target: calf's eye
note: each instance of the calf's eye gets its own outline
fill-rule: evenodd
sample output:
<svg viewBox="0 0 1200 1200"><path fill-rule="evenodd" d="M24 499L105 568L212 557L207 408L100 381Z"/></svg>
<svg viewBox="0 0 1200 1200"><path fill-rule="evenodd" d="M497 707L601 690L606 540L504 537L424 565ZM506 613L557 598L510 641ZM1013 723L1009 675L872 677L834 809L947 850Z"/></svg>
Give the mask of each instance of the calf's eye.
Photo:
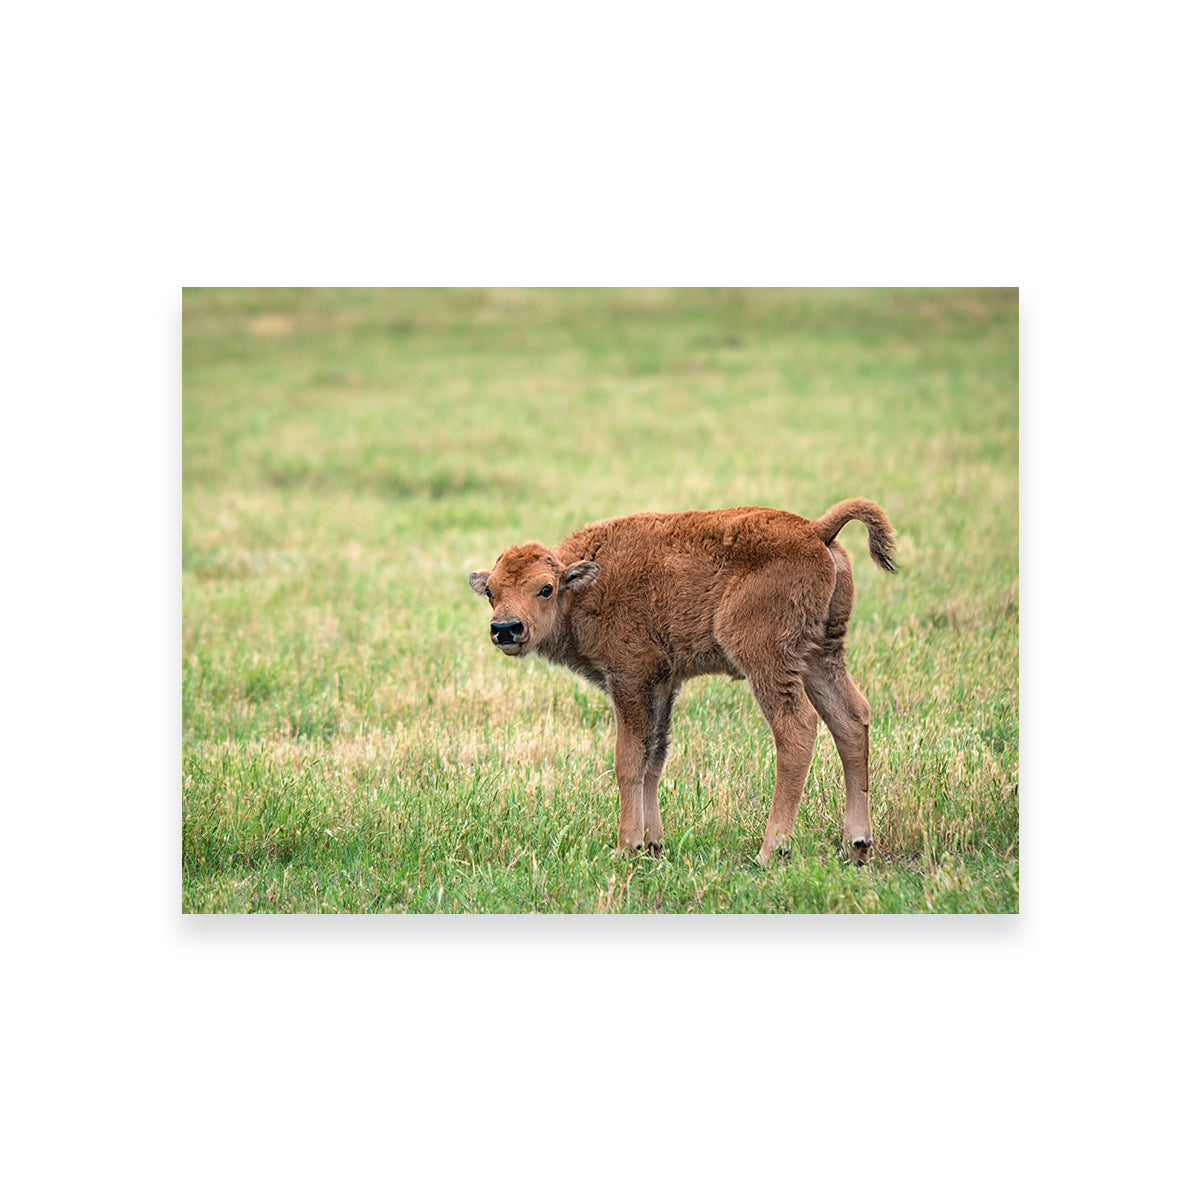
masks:
<svg viewBox="0 0 1200 1200"><path fill-rule="evenodd" d="M540 591L539 595L544 598L548 598L552 595L553 591L552 585L547 584Z"/></svg>

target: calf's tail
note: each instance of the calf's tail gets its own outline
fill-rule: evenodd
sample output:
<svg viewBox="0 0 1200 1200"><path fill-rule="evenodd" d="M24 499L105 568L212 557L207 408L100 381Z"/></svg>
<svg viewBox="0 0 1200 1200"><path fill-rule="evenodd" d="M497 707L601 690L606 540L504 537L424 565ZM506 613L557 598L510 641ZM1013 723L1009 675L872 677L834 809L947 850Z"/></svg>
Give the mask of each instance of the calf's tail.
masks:
<svg viewBox="0 0 1200 1200"><path fill-rule="evenodd" d="M844 525L851 520L858 520L864 524L868 531L869 554L879 567L888 572L895 572L896 568L893 557L896 551L895 534L883 509L871 501L862 498L846 499L835 505L822 517L813 523L818 535L825 544L832 542Z"/></svg>

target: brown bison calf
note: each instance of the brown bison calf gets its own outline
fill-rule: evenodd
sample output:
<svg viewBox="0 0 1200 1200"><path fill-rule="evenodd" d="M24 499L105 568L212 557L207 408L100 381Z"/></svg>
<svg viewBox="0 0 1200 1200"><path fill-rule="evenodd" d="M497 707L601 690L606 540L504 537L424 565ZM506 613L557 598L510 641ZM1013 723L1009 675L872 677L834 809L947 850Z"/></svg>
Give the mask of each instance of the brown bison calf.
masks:
<svg viewBox="0 0 1200 1200"><path fill-rule="evenodd" d="M777 757L774 793L758 861L765 867L776 850L787 850L814 747L818 714L831 731L843 765L846 791L844 836L855 862L863 863L872 841L868 794L868 705L845 668L843 645L854 597L850 559L835 538L845 523L856 518L868 528L870 555L881 568L893 572L894 533L882 508L865 499L848 499L815 521L782 511L754 507L672 514L640 514L590 524L551 549L533 542L504 551L491 571L472 572L468 581L492 606L491 641L510 657L532 652L570 668L611 695L616 715L615 771L620 794L618 848L660 853L663 834L657 791L667 752L672 704L683 680L708 673L747 679L774 735Z"/></svg>

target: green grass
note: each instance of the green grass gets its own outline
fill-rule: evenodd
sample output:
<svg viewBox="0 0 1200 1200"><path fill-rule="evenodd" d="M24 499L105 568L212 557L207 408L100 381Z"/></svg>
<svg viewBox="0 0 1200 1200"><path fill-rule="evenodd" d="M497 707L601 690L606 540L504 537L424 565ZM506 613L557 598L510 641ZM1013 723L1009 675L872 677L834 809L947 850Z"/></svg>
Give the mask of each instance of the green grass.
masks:
<svg viewBox="0 0 1200 1200"><path fill-rule="evenodd" d="M1016 912L1018 905L1018 305L1015 291L334 291L201 289L183 295L183 910L189 912ZM662 790L667 852L661 860L617 858L612 716L606 698L558 668L503 659L487 641L488 611L465 580L515 540L553 541L588 521L629 512L765 504L815 516L851 494L881 502L898 530L900 575L886 577L870 563L861 526L845 529L859 591L847 662L872 707L872 797L877 851L866 869L849 866L840 847L842 772L827 731L821 731L789 862L755 868L773 780L772 739L744 683L712 678L684 686Z"/></svg>

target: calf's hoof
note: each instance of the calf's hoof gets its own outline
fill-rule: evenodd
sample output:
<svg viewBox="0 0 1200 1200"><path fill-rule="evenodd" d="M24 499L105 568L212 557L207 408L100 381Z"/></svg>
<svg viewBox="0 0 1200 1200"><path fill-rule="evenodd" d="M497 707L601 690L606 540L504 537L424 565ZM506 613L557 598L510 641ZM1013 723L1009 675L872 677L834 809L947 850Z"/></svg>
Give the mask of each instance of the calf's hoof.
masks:
<svg viewBox="0 0 1200 1200"><path fill-rule="evenodd" d="M647 841L645 844L645 852L652 857L658 858L662 855L663 847L661 842Z"/></svg>
<svg viewBox="0 0 1200 1200"><path fill-rule="evenodd" d="M790 839L782 839L771 848L764 844L756 857L756 861L760 867L765 868L769 867L772 861L785 861L790 859L792 851Z"/></svg>
<svg viewBox="0 0 1200 1200"><path fill-rule="evenodd" d="M856 866L863 866L867 862L868 856L872 843L872 839L868 837L853 840L851 847L852 861Z"/></svg>

